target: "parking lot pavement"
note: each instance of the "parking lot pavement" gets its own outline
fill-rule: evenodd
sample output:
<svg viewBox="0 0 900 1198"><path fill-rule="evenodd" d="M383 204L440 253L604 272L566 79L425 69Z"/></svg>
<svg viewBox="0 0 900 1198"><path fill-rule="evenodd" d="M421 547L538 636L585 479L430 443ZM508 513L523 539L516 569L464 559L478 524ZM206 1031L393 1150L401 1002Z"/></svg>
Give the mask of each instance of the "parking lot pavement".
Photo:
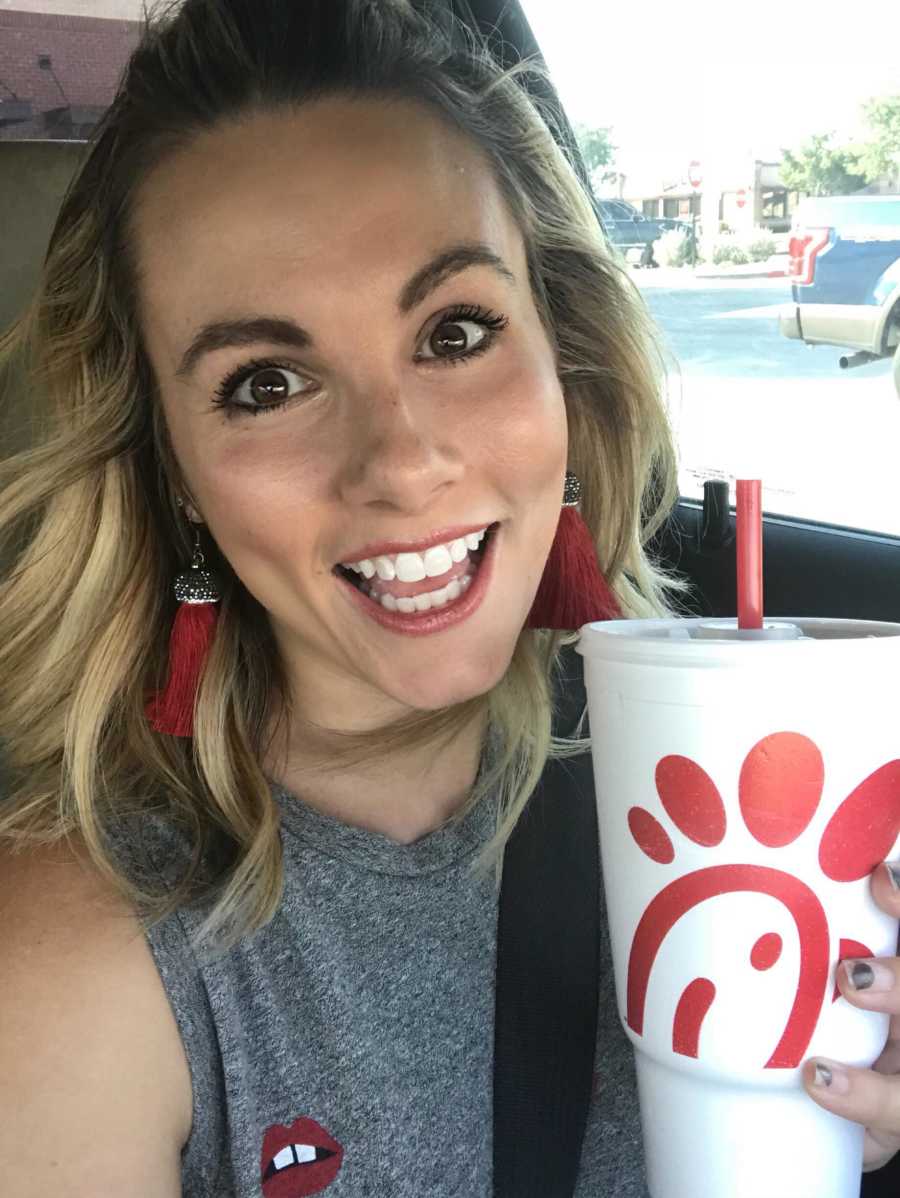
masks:
<svg viewBox="0 0 900 1198"><path fill-rule="evenodd" d="M837 365L843 349L829 346L811 347L780 334L777 318L781 306L791 302L791 288L784 279L731 279L682 282L677 286L649 286L640 288L667 350L685 373L723 377L771 379L792 378L813 378L830 379L845 375ZM864 376L891 372L888 361L861 367ZM845 374L859 376L859 369Z"/></svg>
<svg viewBox="0 0 900 1198"><path fill-rule="evenodd" d="M712 275L704 275L701 269L663 267L655 268L641 268L631 267L630 273L633 280L640 290L657 288L679 290L727 289L731 287L754 286L790 289L788 280L782 275L772 277L768 271L764 274L740 273L736 270Z"/></svg>
<svg viewBox="0 0 900 1198"><path fill-rule="evenodd" d="M900 509L894 477L900 438L900 399L895 392L889 359L844 372L838 367L839 347L809 347L780 335L776 318L780 305L790 300L790 287L782 280L687 280L683 276L667 286L652 284L642 289L669 355L668 398L681 458L681 485L684 496L700 496L705 478L762 477L766 510L792 516L900 535ZM661 275L662 271L636 271L635 281Z"/></svg>
<svg viewBox="0 0 900 1198"><path fill-rule="evenodd" d="M900 504L897 499L896 463L900 437L900 404L889 376L854 378L844 375L831 381L817 379L768 381L670 376L668 381L670 416L679 446L681 494L701 498L704 479L762 478L764 506L769 512L900 536Z"/></svg>
<svg viewBox="0 0 900 1198"><path fill-rule="evenodd" d="M718 265L706 264L696 267L694 273L702 278L729 278L733 277L748 278L785 278L788 272L789 256L785 253L774 255L763 261L739 265L729 264L722 264Z"/></svg>

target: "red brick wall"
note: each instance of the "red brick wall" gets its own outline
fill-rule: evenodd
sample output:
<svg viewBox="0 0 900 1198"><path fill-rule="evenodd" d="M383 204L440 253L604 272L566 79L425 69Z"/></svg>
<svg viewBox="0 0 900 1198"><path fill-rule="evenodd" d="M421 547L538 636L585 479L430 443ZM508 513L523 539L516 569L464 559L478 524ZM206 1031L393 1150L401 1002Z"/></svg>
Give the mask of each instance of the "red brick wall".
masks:
<svg viewBox="0 0 900 1198"><path fill-rule="evenodd" d="M139 22L0 9L0 120L2 116L2 101L11 99L10 89L22 100L32 101L37 119L18 125L0 126L0 138L48 137L47 126L40 114L67 104L52 76L57 76L70 105L105 107L111 102L126 62L139 37ZM40 69L37 60L41 54L50 54L52 61L52 72Z"/></svg>

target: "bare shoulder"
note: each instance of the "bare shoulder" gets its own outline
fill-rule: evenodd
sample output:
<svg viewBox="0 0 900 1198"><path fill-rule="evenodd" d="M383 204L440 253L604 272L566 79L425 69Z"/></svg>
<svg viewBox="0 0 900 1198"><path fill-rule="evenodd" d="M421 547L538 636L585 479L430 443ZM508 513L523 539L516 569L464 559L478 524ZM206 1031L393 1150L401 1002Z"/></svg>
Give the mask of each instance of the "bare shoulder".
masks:
<svg viewBox="0 0 900 1198"><path fill-rule="evenodd" d="M0 849L0 1172L5 1188L23 1198L57 1192L76 1198L107 1198L134 1191L136 1177L142 1178L141 1198L174 1198L181 1194L180 1153L191 1126L191 1078L175 1019L143 932L132 910L92 868L85 852L60 845L14 856Z"/></svg>

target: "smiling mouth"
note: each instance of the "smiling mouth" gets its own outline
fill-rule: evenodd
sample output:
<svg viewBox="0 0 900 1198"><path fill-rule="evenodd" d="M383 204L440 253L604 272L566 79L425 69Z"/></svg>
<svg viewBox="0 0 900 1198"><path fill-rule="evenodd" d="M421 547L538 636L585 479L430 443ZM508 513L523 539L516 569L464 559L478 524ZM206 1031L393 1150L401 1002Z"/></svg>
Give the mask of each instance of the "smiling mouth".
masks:
<svg viewBox="0 0 900 1198"><path fill-rule="evenodd" d="M333 572L350 583L371 601L388 611L409 614L423 613L452 604L467 591L477 573L498 523L494 523L488 527L477 549L468 549L465 557L440 576L424 578L415 582L403 582L396 579L386 580L376 575L369 578L342 565L335 566Z"/></svg>

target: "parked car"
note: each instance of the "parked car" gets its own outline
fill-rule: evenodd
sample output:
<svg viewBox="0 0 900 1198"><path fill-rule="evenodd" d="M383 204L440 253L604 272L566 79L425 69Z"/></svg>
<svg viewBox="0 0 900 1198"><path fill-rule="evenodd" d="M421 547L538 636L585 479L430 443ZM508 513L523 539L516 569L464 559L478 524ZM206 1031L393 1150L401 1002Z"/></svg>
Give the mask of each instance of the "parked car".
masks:
<svg viewBox="0 0 900 1198"><path fill-rule="evenodd" d="M610 243L618 249L628 258L636 257L642 265L653 265L653 243L666 231L673 228L689 231L690 225L682 221L669 218L649 218L627 201L619 200L597 200L600 217Z"/></svg>
<svg viewBox="0 0 900 1198"><path fill-rule="evenodd" d="M900 395L900 196L846 196L809 198L797 205L789 248L793 301L779 315L779 329L785 336L811 344L829 344L857 352L838 358L843 369L894 355L894 378Z"/></svg>

